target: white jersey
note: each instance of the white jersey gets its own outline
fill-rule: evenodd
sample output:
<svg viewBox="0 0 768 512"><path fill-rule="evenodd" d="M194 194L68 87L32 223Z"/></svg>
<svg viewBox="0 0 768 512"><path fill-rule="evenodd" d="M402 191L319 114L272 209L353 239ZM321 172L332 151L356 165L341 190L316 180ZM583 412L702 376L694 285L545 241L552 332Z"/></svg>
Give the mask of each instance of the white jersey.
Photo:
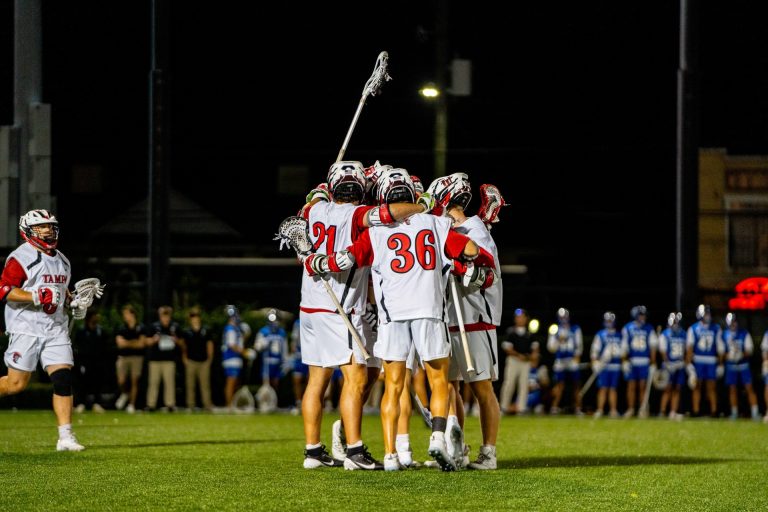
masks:
<svg viewBox="0 0 768 512"><path fill-rule="evenodd" d="M359 206L347 203L318 202L309 209L308 219L310 239L317 253L328 254L346 249L356 240L360 232L359 219L371 207ZM354 312L358 314L364 313L367 294L369 270L355 266L345 272L328 274L328 282L346 313ZM336 313L336 308L319 276L308 276L305 271L302 278L301 299L300 307L306 312L327 311Z"/></svg>
<svg viewBox="0 0 768 512"><path fill-rule="evenodd" d="M23 285L23 289L35 293L39 287L58 287L61 291L61 297L64 298L71 278L71 266L69 261L59 250L52 256L37 250L30 243L24 243L9 255L6 262L13 259L19 263L26 275L26 279ZM68 323L69 319L63 304L56 306L49 305L37 306L31 303L24 303L7 301L5 309L6 332L47 338L68 337Z"/></svg>
<svg viewBox="0 0 768 512"><path fill-rule="evenodd" d="M493 255L496 277L492 285L486 289L472 290L457 285L457 290L461 303L464 325L483 323L499 326L501 322L502 304L502 296L503 292L497 247L487 228L478 216L472 216L454 230L469 237L479 246ZM453 303L453 294L447 293L447 300L449 304L447 310L449 326L458 326L458 321Z"/></svg>
<svg viewBox="0 0 768 512"><path fill-rule="evenodd" d="M368 231L372 253L372 261L362 261L361 264L370 264L380 323L428 318L444 320L444 292L446 288L451 262L444 252L451 225L450 220L427 214L416 214L401 222L388 225L372 227Z"/></svg>

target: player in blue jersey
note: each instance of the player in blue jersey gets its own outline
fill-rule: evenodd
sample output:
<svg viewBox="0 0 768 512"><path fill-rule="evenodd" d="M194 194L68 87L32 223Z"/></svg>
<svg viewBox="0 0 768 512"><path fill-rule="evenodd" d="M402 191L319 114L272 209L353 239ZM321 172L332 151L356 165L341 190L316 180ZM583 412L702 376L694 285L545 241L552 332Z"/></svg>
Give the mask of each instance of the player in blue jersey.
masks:
<svg viewBox="0 0 768 512"><path fill-rule="evenodd" d="M300 319L296 318L291 330L290 341L290 353L293 361L292 376L295 405L291 412L293 414L301 414L301 403L308 376L308 366L302 362L301 357L300 328Z"/></svg>
<svg viewBox="0 0 768 512"><path fill-rule="evenodd" d="M225 399L227 407L232 407L234 395L238 387L244 364L245 342L245 334L243 330L237 308L233 305L227 305L225 309L228 319L227 323L224 327L222 335L222 342L221 346L222 354L222 364L226 378L225 383Z"/></svg>
<svg viewBox="0 0 768 512"><path fill-rule="evenodd" d="M731 409L730 419L734 420L738 418L738 384L743 385L746 391L752 419L755 420L759 419L757 400L752 384L752 379L749 361L754 349L753 341L749 332L739 326L738 319L734 313L730 312L725 317L726 328L722 332L722 340L725 351L725 383L729 390L729 397Z"/></svg>
<svg viewBox="0 0 768 512"><path fill-rule="evenodd" d="M641 399L645 394L651 369L655 370L655 359L658 340L655 332L652 326L646 323L647 313L646 307L642 305L631 308L630 315L632 320L622 328L622 352L625 358L624 367L627 384L627 409L624 416L628 418L634 416L636 403L638 395ZM648 417L647 407L638 411L639 417Z"/></svg>
<svg viewBox="0 0 768 512"><path fill-rule="evenodd" d="M593 417L596 419L602 417L607 397L610 409L610 418L618 417L617 403L619 398L617 392L621 370L621 362L622 350L621 345L622 339L621 334L615 329L615 314L609 310L603 314L603 327L595 336L591 348L592 367L594 372L598 373L597 380L598 391L597 398L597 409Z"/></svg>
<svg viewBox="0 0 768 512"><path fill-rule="evenodd" d="M710 408L710 416L717 417L717 409L716 379L722 370L721 362L724 351L719 325L712 323L711 310L708 305L701 304L697 307L696 314L697 322L690 326L687 332L687 339L686 344L689 358L693 363L696 374L696 385L692 395L692 411L694 416L700 415L701 395L702 388L705 388Z"/></svg>
<svg viewBox="0 0 768 512"><path fill-rule="evenodd" d="M686 331L681 325L682 316L681 312L673 312L668 315L667 326L659 337L659 351L663 360L663 368L669 375L668 385L661 396L660 415L664 415L668 404L670 405L669 420L680 420L683 416L679 411L681 387L687 383L686 364L690 362L686 358Z"/></svg>
<svg viewBox="0 0 768 512"><path fill-rule="evenodd" d="M553 399L550 411L551 414L560 414L560 404L566 381L572 382L573 402L576 414L581 414L581 406L579 393L580 373L579 364L583 348L583 341L582 332L579 326L571 324L569 311L564 308L559 308L557 314L558 323L550 328L547 346L548 350L555 355L553 367L555 384L552 391Z"/></svg>
<svg viewBox="0 0 768 512"><path fill-rule="evenodd" d="M267 324L259 330L256 337L255 346L256 350L263 353L262 360L262 377L264 382L268 382L273 389L277 391L283 372L283 365L288 356L288 341L286 332L280 324L278 320L278 313L274 308L268 311L267 320Z"/></svg>

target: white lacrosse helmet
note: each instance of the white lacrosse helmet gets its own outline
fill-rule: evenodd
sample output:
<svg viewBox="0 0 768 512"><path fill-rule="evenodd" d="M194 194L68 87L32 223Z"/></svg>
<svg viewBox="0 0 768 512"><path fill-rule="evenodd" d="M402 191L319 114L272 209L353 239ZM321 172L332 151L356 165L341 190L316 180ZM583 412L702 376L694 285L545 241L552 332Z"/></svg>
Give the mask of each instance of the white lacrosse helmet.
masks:
<svg viewBox="0 0 768 512"><path fill-rule="evenodd" d="M340 161L334 163L330 168L327 177L327 182L334 200L345 202L352 202L362 200L366 187L366 180L363 165L358 161Z"/></svg>
<svg viewBox="0 0 768 512"><path fill-rule="evenodd" d="M415 197L414 186L410 176L406 169L399 168L395 168L386 171L380 176L377 182L377 199L380 204L388 204L400 202L415 202Z"/></svg>
<svg viewBox="0 0 768 512"><path fill-rule="evenodd" d="M366 192L375 200L377 196L376 188L378 179L384 172L393 168L391 165L383 164L382 165L377 159L373 165L364 169L364 173L366 180Z"/></svg>
<svg viewBox="0 0 768 512"><path fill-rule="evenodd" d="M425 190L423 184L421 180L418 176L414 175L410 175L413 183L415 194L418 196L422 194Z"/></svg>
<svg viewBox="0 0 768 512"><path fill-rule="evenodd" d="M454 173L450 175L435 179L430 185L426 191L432 195L439 206L445 208L450 204L454 204L466 209L472 197L470 184L466 173Z"/></svg>
<svg viewBox="0 0 768 512"><path fill-rule="evenodd" d="M44 251L51 251L57 248L59 230L57 218L47 210L43 209L31 210L20 217L19 227L22 238L34 246ZM38 230L34 227L47 224L51 225L52 229L51 235L44 238L40 236Z"/></svg>

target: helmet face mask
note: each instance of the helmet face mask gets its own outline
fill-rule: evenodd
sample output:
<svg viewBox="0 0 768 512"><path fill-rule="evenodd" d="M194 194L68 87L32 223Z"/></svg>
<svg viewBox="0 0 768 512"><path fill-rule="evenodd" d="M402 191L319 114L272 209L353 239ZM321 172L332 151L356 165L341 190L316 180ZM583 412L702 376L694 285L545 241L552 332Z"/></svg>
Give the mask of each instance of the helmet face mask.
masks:
<svg viewBox="0 0 768 512"><path fill-rule="evenodd" d="M559 308L557 312L557 317L559 325L560 324L568 324L569 322L570 315L568 310L564 308Z"/></svg>
<svg viewBox="0 0 768 512"><path fill-rule="evenodd" d="M711 310L709 305L701 304L697 307L696 316L697 320L703 321L704 323L708 323L711 319Z"/></svg>
<svg viewBox="0 0 768 512"><path fill-rule="evenodd" d="M445 210L451 205L459 206L464 209L466 209L472 197L470 184L466 173L454 173L450 175L435 179L430 185L427 190L434 197L437 204Z"/></svg>
<svg viewBox="0 0 768 512"><path fill-rule="evenodd" d="M606 311L603 316L603 326L606 328L613 328L615 325L615 315L614 313L610 311Z"/></svg>
<svg viewBox="0 0 768 512"><path fill-rule="evenodd" d="M21 217L19 223L20 234L24 240L42 251L49 252L55 250L57 246L59 231L58 222L55 216L48 211L43 209L36 209L28 212Z"/></svg>
<svg viewBox="0 0 768 512"><path fill-rule="evenodd" d="M738 327L738 322L737 318L735 314L731 312L727 313L727 314L725 318L725 322L727 327L735 331Z"/></svg>
<svg viewBox="0 0 768 512"><path fill-rule="evenodd" d="M647 315L647 311L646 307L642 305L639 305L632 308L630 314L633 320L640 322L641 321L640 317L642 316L643 323Z"/></svg>
<svg viewBox="0 0 768 512"><path fill-rule="evenodd" d="M380 204L391 204L401 202L415 202L415 196L414 187L410 176L405 169L397 168L386 170L379 178L376 187L378 195L377 199Z"/></svg>
<svg viewBox="0 0 768 512"><path fill-rule="evenodd" d="M669 314L667 322L669 327L674 327L679 326L680 323L682 319L682 313L678 312L673 312Z"/></svg>
<svg viewBox="0 0 768 512"><path fill-rule="evenodd" d="M359 161L340 161L334 163L330 168L327 177L328 186L335 201L344 202L354 202L362 200L366 189L366 178L363 166Z"/></svg>

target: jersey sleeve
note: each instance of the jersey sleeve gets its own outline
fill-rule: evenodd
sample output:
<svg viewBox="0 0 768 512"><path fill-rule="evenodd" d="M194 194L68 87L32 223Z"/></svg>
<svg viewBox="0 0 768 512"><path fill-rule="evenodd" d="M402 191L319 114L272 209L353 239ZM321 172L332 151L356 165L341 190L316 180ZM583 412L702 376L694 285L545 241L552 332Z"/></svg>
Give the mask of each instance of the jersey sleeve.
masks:
<svg viewBox="0 0 768 512"><path fill-rule="evenodd" d="M448 233L444 247L444 252L447 257L451 259L459 259L462 255L465 247L470 240L470 238L455 231L452 228Z"/></svg>
<svg viewBox="0 0 768 512"><path fill-rule="evenodd" d="M599 358L602 346L601 339L599 335L595 335L591 346L590 353L591 359L595 359Z"/></svg>
<svg viewBox="0 0 768 512"><path fill-rule="evenodd" d="M7 296L13 288L17 288L21 287L27 278L26 272L16 259L12 258L9 258L0 277L0 301L4 301Z"/></svg>
<svg viewBox="0 0 768 512"><path fill-rule="evenodd" d="M347 248L354 257L358 267L370 266L373 262L373 249L371 243L369 231L365 229L354 242L352 245Z"/></svg>
<svg viewBox="0 0 768 512"><path fill-rule="evenodd" d="M374 206L359 206L353 211L352 221L351 238L354 243L363 233L367 231L367 227L365 223L365 219L369 211L375 208Z"/></svg>
<svg viewBox="0 0 768 512"><path fill-rule="evenodd" d="M751 355L754 349L754 344L751 336L748 332L745 336L744 343L744 351L747 356Z"/></svg>

